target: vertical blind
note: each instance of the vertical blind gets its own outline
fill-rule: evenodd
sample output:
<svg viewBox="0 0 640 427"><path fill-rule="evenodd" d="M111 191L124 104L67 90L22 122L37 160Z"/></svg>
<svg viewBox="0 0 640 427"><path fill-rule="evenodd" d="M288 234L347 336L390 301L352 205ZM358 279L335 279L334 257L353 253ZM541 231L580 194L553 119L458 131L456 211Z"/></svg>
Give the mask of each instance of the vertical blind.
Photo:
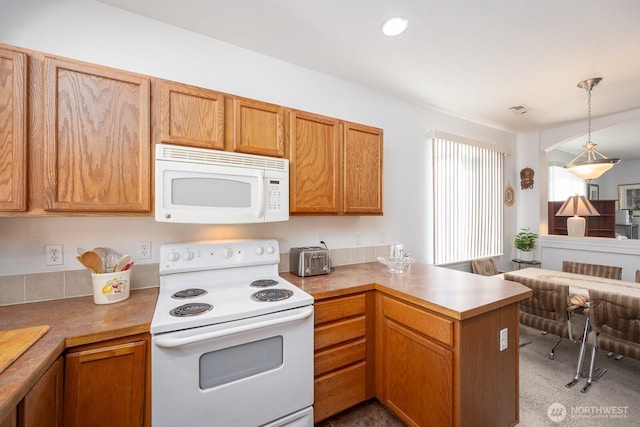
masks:
<svg viewBox="0 0 640 427"><path fill-rule="evenodd" d="M503 219L502 196L504 153L484 147L438 138L434 138L433 143L434 227L434 264L444 264L468 260L480 257L501 255L503 251Z"/></svg>

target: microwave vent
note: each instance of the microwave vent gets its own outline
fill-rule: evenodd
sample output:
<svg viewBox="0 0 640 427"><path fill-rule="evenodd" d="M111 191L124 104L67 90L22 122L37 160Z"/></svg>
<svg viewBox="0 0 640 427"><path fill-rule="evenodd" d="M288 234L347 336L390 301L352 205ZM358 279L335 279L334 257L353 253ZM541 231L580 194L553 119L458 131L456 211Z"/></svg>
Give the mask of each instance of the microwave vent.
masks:
<svg viewBox="0 0 640 427"><path fill-rule="evenodd" d="M189 162L203 164L230 166L273 170L288 171L289 167L288 160L248 154L187 147L180 147L161 144L157 144L156 160L168 160Z"/></svg>

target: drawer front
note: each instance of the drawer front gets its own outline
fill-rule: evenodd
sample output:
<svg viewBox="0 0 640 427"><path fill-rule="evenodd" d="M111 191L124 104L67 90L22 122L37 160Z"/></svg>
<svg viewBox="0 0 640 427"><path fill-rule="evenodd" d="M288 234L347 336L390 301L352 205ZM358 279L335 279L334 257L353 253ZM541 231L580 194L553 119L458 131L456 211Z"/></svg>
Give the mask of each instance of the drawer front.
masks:
<svg viewBox="0 0 640 427"><path fill-rule="evenodd" d="M318 377L335 370L365 360L366 354L366 339L357 341L316 353L314 359L314 377Z"/></svg>
<svg viewBox="0 0 640 427"><path fill-rule="evenodd" d="M314 334L314 350L322 349L342 342L346 342L360 337L364 337L366 332L366 324L365 315L359 317L353 318L338 322L336 322L321 326L316 326Z"/></svg>
<svg viewBox="0 0 640 427"><path fill-rule="evenodd" d="M366 301L366 294L358 294L352 296L342 297L337 299L327 300L321 300L314 303L314 321L316 325L358 315L362 315L365 313Z"/></svg>
<svg viewBox="0 0 640 427"><path fill-rule="evenodd" d="M384 297L383 310L384 316L398 322L446 345L453 346L454 338L454 322L432 314L415 307L408 305L387 297Z"/></svg>
<svg viewBox="0 0 640 427"><path fill-rule="evenodd" d="M363 362L358 364L316 379L314 386L315 399L314 406L314 422L320 421L366 400L365 386L366 382L366 363Z"/></svg>

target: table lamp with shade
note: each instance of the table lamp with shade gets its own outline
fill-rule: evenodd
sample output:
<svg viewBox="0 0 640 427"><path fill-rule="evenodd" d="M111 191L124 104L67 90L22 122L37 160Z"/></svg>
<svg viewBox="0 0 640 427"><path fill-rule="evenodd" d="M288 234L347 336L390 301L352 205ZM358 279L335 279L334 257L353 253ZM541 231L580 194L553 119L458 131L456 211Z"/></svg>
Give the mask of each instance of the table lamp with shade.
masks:
<svg viewBox="0 0 640 427"><path fill-rule="evenodd" d="M567 199L556 213L555 216L567 216L567 229L569 237L584 237L585 234L586 222L585 216L599 216L600 214L585 196L576 194L575 196L571 196Z"/></svg>

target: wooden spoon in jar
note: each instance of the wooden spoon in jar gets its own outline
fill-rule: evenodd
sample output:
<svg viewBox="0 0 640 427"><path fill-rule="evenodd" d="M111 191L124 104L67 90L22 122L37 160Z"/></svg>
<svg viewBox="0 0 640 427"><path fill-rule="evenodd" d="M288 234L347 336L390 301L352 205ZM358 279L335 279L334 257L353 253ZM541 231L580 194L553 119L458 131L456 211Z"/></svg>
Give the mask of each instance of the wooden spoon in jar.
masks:
<svg viewBox="0 0 640 427"><path fill-rule="evenodd" d="M91 269L95 273L99 274L103 273L104 269L102 261L100 257L96 252L92 251L87 251L82 255L80 260L82 264Z"/></svg>

